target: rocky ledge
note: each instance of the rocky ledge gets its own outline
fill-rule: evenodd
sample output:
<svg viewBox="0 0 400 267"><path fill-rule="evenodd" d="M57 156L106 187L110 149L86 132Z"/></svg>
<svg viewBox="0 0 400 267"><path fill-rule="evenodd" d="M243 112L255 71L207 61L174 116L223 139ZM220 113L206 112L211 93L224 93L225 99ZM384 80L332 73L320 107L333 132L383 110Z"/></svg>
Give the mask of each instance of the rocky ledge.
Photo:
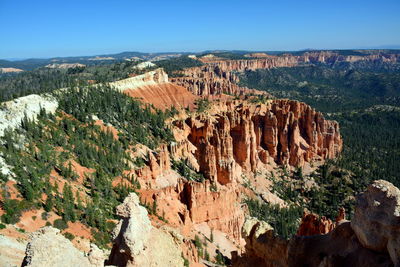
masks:
<svg viewBox="0 0 400 267"><path fill-rule="evenodd" d="M233 257L233 266L337 266L400 266L399 240L400 234L400 190L390 183L383 180L377 180L370 185L365 192L357 197L354 217L352 221L341 220L333 230L327 234L307 236L296 236L288 240L281 239L275 235L272 227L265 223L249 217L243 227L242 234L246 241L246 252L241 256Z"/></svg>

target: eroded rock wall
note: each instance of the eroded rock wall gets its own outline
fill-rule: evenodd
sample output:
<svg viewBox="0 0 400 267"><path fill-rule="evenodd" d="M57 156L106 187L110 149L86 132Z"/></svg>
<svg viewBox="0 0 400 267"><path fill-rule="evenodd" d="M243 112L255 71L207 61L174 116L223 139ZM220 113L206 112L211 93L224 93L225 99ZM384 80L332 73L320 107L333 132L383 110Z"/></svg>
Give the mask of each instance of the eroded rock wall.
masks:
<svg viewBox="0 0 400 267"><path fill-rule="evenodd" d="M284 100L274 100L264 104L257 105L240 102L228 102L220 105L218 109L206 116L200 115L187 118L184 124L180 121L175 125L183 129L187 126L190 130L186 138L196 147L195 156L199 164L200 171L208 178L221 184L227 184L238 178L243 171L255 171L260 165L274 162L280 164L287 164L293 166L302 166L307 162L320 159L327 159L336 157L342 149L342 141L337 122L325 120L321 113L317 112L308 105L296 101Z"/></svg>

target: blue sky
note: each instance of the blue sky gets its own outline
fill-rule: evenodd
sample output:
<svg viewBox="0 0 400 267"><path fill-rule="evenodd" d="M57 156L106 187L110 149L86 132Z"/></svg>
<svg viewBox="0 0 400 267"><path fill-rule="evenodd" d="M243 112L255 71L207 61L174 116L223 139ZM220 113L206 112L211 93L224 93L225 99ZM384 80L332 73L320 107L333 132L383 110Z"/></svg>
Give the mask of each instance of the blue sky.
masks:
<svg viewBox="0 0 400 267"><path fill-rule="evenodd" d="M0 58L18 58L89 55L127 51L157 52L166 51L200 51L214 49L261 50L297 50L309 48L326 49L365 48L396 45L400 47L400 0L373 0L355 1L351 0L287 1L240 1L232 0L172 1L78 0L54 0L50 1L36 0L0 0Z"/></svg>

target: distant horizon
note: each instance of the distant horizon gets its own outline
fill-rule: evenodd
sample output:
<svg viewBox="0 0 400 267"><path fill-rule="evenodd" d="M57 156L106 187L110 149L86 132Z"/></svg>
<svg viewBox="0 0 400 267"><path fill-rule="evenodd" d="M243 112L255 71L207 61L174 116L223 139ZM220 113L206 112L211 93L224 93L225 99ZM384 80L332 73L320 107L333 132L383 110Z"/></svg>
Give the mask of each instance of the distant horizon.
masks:
<svg viewBox="0 0 400 267"><path fill-rule="evenodd" d="M122 0L112 2L103 0L78 0L62 1L40 0L35 1L21 0L0 0L0 34L3 38L0 44L0 59L14 59L66 57L84 55L112 54L121 51L141 51L145 52L166 51L179 51L184 52L214 50L214 48L223 48L227 50L270 51L296 51L310 47L318 50L395 47L400 47L400 21L398 16L400 9L400 0L381 0L378 5L374 0L340 0L333 2L313 0L306 1L286 0L282 1L262 0L245 1L235 0L223 0L217 1L205 0L201 2L176 0L163 1L159 0L138 1Z"/></svg>
<svg viewBox="0 0 400 267"><path fill-rule="evenodd" d="M89 57L102 56L115 55L123 53L132 53L155 54L173 54L182 53L189 54L191 53L196 54L208 52L212 53L223 52L250 52L248 53L263 52L267 53L270 52L291 52L314 51L319 51L348 50L400 50L400 45L389 45L387 46L380 46L368 48L320 48L308 48L292 50L256 50L234 49L212 49L196 51L165 51L149 52L134 50L119 51L115 52L105 53L96 53L77 55L60 55L45 57L28 57L18 58L14 57L8 58L0 58L0 60L15 61L21 61L33 59L39 60L42 59L44 60L49 59L62 58Z"/></svg>

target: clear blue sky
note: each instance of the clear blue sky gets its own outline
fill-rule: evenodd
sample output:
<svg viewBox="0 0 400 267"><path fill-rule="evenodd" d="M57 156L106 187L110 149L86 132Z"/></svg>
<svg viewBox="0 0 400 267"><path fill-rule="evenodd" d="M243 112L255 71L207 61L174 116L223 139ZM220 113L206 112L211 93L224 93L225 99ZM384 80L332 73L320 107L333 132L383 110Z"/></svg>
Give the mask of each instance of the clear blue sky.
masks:
<svg viewBox="0 0 400 267"><path fill-rule="evenodd" d="M166 51L199 51L213 49L268 50L296 50L308 48L324 49L365 48L393 45L400 46L400 0L366 0L362 1L344 0L324 0L312 1L302 0L248 1L222 0L183 1L87 0L0 0L0 58L52 57L57 56L89 55L127 51L157 52Z"/></svg>

